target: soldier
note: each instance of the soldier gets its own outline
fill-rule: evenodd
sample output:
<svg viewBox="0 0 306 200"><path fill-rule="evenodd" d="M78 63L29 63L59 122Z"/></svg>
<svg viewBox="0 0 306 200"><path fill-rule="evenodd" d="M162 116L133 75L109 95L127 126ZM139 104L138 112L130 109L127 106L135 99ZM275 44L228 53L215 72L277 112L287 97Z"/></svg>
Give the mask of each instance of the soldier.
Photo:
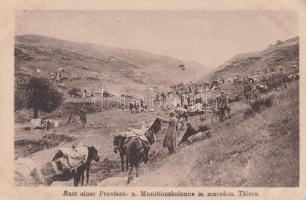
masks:
<svg viewBox="0 0 306 200"><path fill-rule="evenodd" d="M80 108L79 116L82 123L82 127L86 127L85 126L87 122L86 115L86 106L84 105L83 105L81 110Z"/></svg>
<svg viewBox="0 0 306 200"><path fill-rule="evenodd" d="M61 83L62 79L61 72L57 72L56 75L56 83Z"/></svg>
<svg viewBox="0 0 306 200"><path fill-rule="evenodd" d="M225 94L224 91L221 91L220 96L218 100L219 117L220 121L223 121L223 119L225 115L225 111L227 111L229 116L229 118L231 118L231 114L230 113L231 109L229 105L229 100L228 95Z"/></svg>
<svg viewBox="0 0 306 200"><path fill-rule="evenodd" d="M246 80L245 79L244 86L244 94L246 101L249 101L251 98L252 91L252 87L250 83Z"/></svg>
<svg viewBox="0 0 306 200"><path fill-rule="evenodd" d="M133 113L134 104L131 102L129 105L130 112Z"/></svg>
<svg viewBox="0 0 306 200"><path fill-rule="evenodd" d="M168 148L169 154L172 154L176 152L177 141L177 119L173 111L171 111L170 114L170 118L168 119L163 118L159 116L157 118L161 120L161 122L164 122L169 124L167 130L166 129L166 134L163 143L163 147Z"/></svg>
<svg viewBox="0 0 306 200"><path fill-rule="evenodd" d="M196 134L197 132L192 126L190 122L187 122L187 128L181 140L178 145L180 146L181 144L186 143L188 142L188 138L191 136Z"/></svg>

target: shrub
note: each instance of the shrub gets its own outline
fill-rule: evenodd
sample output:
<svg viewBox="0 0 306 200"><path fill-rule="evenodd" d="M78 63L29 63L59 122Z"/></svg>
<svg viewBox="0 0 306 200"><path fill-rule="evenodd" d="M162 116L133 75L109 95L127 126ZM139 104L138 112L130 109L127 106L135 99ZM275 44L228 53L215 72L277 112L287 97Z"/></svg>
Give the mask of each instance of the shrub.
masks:
<svg viewBox="0 0 306 200"><path fill-rule="evenodd" d="M270 97L260 98L250 103L249 107L244 111L244 115L243 116L244 120L254 117L256 113L259 113L263 111L263 110L272 106L272 96L268 96Z"/></svg>
<svg viewBox="0 0 306 200"><path fill-rule="evenodd" d="M260 98L251 103L250 107L255 113L259 113L260 112L264 109L272 106L272 97L270 96L271 97Z"/></svg>

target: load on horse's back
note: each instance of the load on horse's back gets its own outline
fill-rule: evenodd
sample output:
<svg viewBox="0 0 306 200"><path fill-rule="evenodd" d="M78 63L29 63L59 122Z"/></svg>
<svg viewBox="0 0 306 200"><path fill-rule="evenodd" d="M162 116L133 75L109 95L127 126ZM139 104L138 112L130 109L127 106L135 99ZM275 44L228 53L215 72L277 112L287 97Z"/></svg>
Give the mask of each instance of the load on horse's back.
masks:
<svg viewBox="0 0 306 200"><path fill-rule="evenodd" d="M72 148L63 148L58 150L55 154L51 161L44 164L41 169L42 173L46 178L46 184L51 185L55 181L67 181L73 178L74 180L74 186L78 186L80 179L83 186L84 174L86 171L87 185L89 181L89 172L92 160L95 160L97 163L100 159L98 153L95 147L91 146L80 146L78 147L72 146Z"/></svg>
<svg viewBox="0 0 306 200"><path fill-rule="evenodd" d="M69 168L73 168L83 163L87 160L88 153L88 149L87 146L80 146L78 147L72 146L72 148L61 148L51 161L60 160L66 160L66 162L63 162L63 167ZM59 158L58 159L59 154L62 155L64 155Z"/></svg>

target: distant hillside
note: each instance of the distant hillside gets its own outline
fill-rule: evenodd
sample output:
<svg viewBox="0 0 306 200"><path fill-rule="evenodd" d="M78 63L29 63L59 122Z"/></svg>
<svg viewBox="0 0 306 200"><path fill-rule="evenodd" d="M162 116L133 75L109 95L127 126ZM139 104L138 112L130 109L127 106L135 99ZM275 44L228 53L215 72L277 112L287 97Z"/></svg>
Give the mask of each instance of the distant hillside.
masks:
<svg viewBox="0 0 306 200"><path fill-rule="evenodd" d="M262 73L266 73L281 68L285 71L289 71L298 68L299 64L299 39L300 38L296 37L285 41L279 41L275 44L271 45L267 48L261 51L251 53L239 54L233 57L220 66L210 75L210 79L214 79L231 77L239 75L241 76L246 75Z"/></svg>
<svg viewBox="0 0 306 200"><path fill-rule="evenodd" d="M39 75L49 77L51 73L57 73L62 67L64 71L62 74L66 79L63 83L66 88L79 87L83 89L96 90L106 87L112 92L116 94L121 94L125 91L129 93L135 93L151 87L156 88L161 88L166 87L178 81L189 81L200 77L207 72L206 68L198 63L188 61L186 62L173 58L141 51L116 48L84 43L71 42L37 35L24 35L15 37L15 74ZM184 65L185 70L182 70L178 65Z"/></svg>

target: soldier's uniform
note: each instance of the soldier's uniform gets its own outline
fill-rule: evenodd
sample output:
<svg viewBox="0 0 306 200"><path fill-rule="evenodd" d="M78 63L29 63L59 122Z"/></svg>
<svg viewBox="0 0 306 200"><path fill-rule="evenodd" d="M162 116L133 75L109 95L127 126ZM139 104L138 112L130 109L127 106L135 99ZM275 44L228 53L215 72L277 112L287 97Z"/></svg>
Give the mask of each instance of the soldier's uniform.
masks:
<svg viewBox="0 0 306 200"><path fill-rule="evenodd" d="M227 97L228 96L223 93L225 92L221 92L221 94L219 98L218 107L222 113L223 111L225 115L225 111L227 111L229 115L230 118L231 116L230 112L231 110L229 104L229 98Z"/></svg>
<svg viewBox="0 0 306 200"><path fill-rule="evenodd" d="M244 87L244 94L247 101L251 99L252 91L252 87L250 83L249 82L245 82Z"/></svg>
<svg viewBox="0 0 306 200"><path fill-rule="evenodd" d="M83 125L83 128L87 122L86 115L86 108L84 104L81 110L80 109L79 116L81 121Z"/></svg>

